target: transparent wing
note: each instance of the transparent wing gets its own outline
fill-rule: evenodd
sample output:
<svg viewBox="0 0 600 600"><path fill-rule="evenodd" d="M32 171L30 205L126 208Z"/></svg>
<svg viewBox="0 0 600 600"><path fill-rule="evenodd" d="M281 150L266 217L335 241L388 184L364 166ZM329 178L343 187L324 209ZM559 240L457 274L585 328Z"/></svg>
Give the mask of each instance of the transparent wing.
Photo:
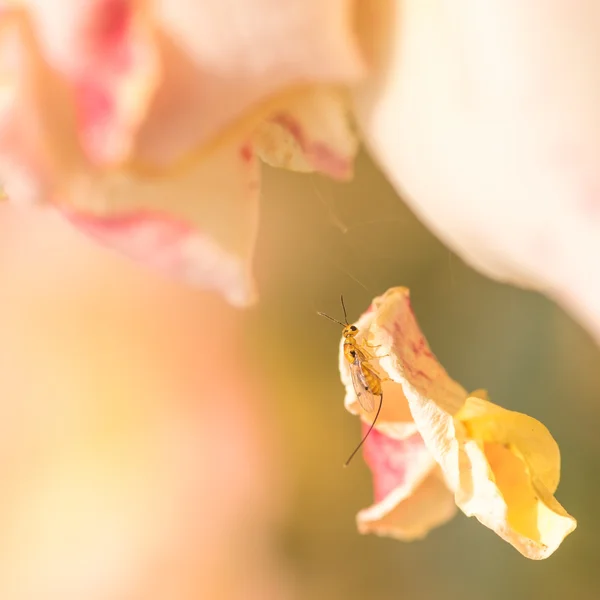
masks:
<svg viewBox="0 0 600 600"><path fill-rule="evenodd" d="M375 403L375 395L370 391L368 383L365 379L360 360L356 360L349 365L352 382L357 399L363 410L370 412L374 409Z"/></svg>

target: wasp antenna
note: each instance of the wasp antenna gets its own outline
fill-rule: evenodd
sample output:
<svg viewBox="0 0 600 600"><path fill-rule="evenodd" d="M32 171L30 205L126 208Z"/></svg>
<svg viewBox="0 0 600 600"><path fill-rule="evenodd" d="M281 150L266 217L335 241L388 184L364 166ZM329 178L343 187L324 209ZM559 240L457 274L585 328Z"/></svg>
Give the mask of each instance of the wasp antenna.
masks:
<svg viewBox="0 0 600 600"><path fill-rule="evenodd" d="M343 323L326 314L321 312L317 312L318 315L326 318L344 327L347 325Z"/></svg>
<svg viewBox="0 0 600 600"><path fill-rule="evenodd" d="M375 416L371 425L366 433L358 445L354 450L346 461L343 466L348 467L350 463L358 451L363 445L369 436L373 429L376 423L380 413L382 407L383 397L383 392L380 396L380 402Z"/></svg>
<svg viewBox="0 0 600 600"><path fill-rule="evenodd" d="M346 325L350 324L348 322L348 321L346 309L343 297L343 293L342 295L340 295L341 304L343 309L344 316Z"/></svg>

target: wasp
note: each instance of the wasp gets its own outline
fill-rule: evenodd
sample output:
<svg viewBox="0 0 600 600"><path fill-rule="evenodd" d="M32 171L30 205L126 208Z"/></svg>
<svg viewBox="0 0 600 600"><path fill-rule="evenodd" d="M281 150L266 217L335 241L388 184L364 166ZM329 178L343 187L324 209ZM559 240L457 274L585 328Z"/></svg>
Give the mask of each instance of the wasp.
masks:
<svg viewBox="0 0 600 600"><path fill-rule="evenodd" d="M344 466L348 466L350 462L367 439L374 427L381 411L383 399L382 379L369 363L373 358L365 348L360 348L356 337L360 331L357 327L348 323L347 314L342 294L340 298L344 316L345 324L324 313L320 312L318 314L338 324L343 327L342 335L344 339L343 349L344 357L348 363L354 390L360 405L366 412L373 412L375 405L375 398L379 396L379 404L374 418L371 425L365 435L346 461Z"/></svg>

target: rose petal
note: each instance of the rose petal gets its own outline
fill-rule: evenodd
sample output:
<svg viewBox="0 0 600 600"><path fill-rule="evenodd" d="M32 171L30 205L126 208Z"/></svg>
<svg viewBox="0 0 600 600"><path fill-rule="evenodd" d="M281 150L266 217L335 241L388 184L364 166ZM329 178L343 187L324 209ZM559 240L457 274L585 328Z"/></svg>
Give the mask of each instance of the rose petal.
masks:
<svg viewBox="0 0 600 600"><path fill-rule="evenodd" d="M465 455L469 460L461 465L463 472L461 480L463 484L456 492L457 503L467 516L474 516L482 523L496 532L524 555L532 559L545 559L559 547L565 537L576 528L576 522L553 497L560 478L560 455L558 447L548 430L536 420L523 414L507 410L479 398L469 398L457 416L466 428L468 440L464 442Z"/></svg>
<svg viewBox="0 0 600 600"><path fill-rule="evenodd" d="M464 445L465 453L468 458L468 464L463 467L472 480L472 489L470 502L458 505L469 516L474 516L482 523L494 531L527 558L539 560L547 558L558 548L566 536L576 528L576 521L564 509L544 486L533 477L528 466L513 452L502 445L493 443L480 444L474 441L467 441Z"/></svg>
<svg viewBox="0 0 600 600"><path fill-rule="evenodd" d="M203 235L184 223L178 222L165 215L137 213L105 218L79 213L64 213L70 221L83 231L109 247L153 268L194 284L219 291L233 306L246 306L254 301L256 294L250 271L250 267L233 254L229 254L208 237Z"/></svg>
<svg viewBox="0 0 600 600"><path fill-rule="evenodd" d="M79 133L89 159L99 162L114 162L123 159L129 151L134 133L145 114L150 95L156 85L158 76L158 60L153 37L138 3L128 0L95 0L83 3L77 0L59 0L49 3L44 0L27 0L25 4L35 26L35 34L40 41L45 60L65 78L74 99L79 122Z"/></svg>
<svg viewBox="0 0 600 600"><path fill-rule="evenodd" d="M171 268L197 285L219 289L235 304L249 304L252 300L253 292L249 274L258 216L259 166L251 148L241 139L232 139L206 153L203 160L158 177L129 170L97 170L87 162L77 141L76 126L67 89L61 80L42 58L28 22L21 14L14 13L10 21L4 21L0 48L11 61L3 61L3 65L11 67L12 84L4 88L6 103L0 104L0 175L12 200L24 202L49 202L54 204L85 229L141 260ZM48 104L42 101L41 88L50 93ZM159 249L167 254L159 257Z"/></svg>
<svg viewBox="0 0 600 600"><path fill-rule="evenodd" d="M235 305L244 306L254 302L255 292L250 273L257 228L259 185L259 167L251 149L235 141L217 149L202 161L188 169L173 173L171 177L154 178L124 171L107 173L90 181L74 182L72 200L74 207L67 207L70 219L112 246L139 260L164 269L199 287L219 290Z"/></svg>
<svg viewBox="0 0 600 600"><path fill-rule="evenodd" d="M466 426L469 436L487 442L506 444L517 449L522 459L536 475L548 490L552 493L557 489L560 478L560 451L558 445L544 425L528 415L505 409L486 400L471 395L456 416Z"/></svg>
<svg viewBox="0 0 600 600"><path fill-rule="evenodd" d="M426 448L418 433L402 440L393 439L377 431L372 431L364 446L364 457L372 472L375 498L375 504L359 512L357 516L358 529L362 533L374 533L407 541L422 538L432 529L446 522L456 514L456 508L452 492L448 489L439 474L437 464ZM368 428L364 424L363 433Z"/></svg>
<svg viewBox="0 0 600 600"><path fill-rule="evenodd" d="M0 20L0 67L2 71L2 82L0 86L0 177L6 193L14 202L25 203L49 202L54 201L59 182L69 178L73 171L81 167L83 158L77 135L77 129L70 95L66 85L49 67L43 57L30 22L24 13L15 9L6 9Z"/></svg>
<svg viewBox="0 0 600 600"><path fill-rule="evenodd" d="M600 6L595 2L573 3L557 2L464 2L452 7L410 0L401 3L359 2L359 22L370 64L370 79L357 90L357 116L368 143L390 179L428 226L468 262L491 277L543 291L572 311L600 341L600 279L594 276L600 254L600 181L596 162L600 151L600 122L597 117L600 96L597 57L600 53Z"/></svg>
<svg viewBox="0 0 600 600"><path fill-rule="evenodd" d="M184 0L156 3L153 10L163 72L163 79L154 98L148 117L139 133L135 152L139 161L154 165L168 164L204 145L222 130L243 118L249 120L247 133L276 108L281 106L280 92L289 88L311 84L343 84L356 81L363 75L363 65L353 26L353 3L349 0L331 0L325 4L317 0L292 0L282 3L275 0L238 0L234 2L188 2Z"/></svg>
<svg viewBox="0 0 600 600"><path fill-rule="evenodd" d="M281 111L284 87L294 85L307 90L299 105L292 100L291 125L313 166L340 177L347 175L355 143L334 94L311 93L309 83L322 81L332 85L359 78L362 68L353 32L350 0L336 0L324 9L313 2L294 2L283 9L269 0L259 0L274 11L269 20L256 19L256 3L236 3L234 21L229 10L215 4L190 5L186 2L159 3L139 9L138 4L121 0L97 0L82 7L63 0L51 8L35 0L2 13L0 47L4 86L0 88L0 180L5 181L7 194L17 202L47 202L59 207L73 222L131 256L176 272L200 286L221 289L235 304L248 304L253 294L248 269L255 240L259 186L257 161L249 140L260 118ZM216 139L217 133L263 101L267 104L238 129ZM145 121L147 101L157 82L157 51L164 77ZM332 138L325 151L314 128L331 122L327 134ZM271 42L287 41L283 51L272 52ZM226 36L216 35L221 28L235 29ZM127 156L118 166L103 164ZM141 133L132 147L135 132Z"/></svg>
<svg viewBox="0 0 600 600"><path fill-rule="evenodd" d="M560 456L558 447L547 429L531 417L506 410L489 402L486 393L480 390L469 398L459 385L450 379L433 355L419 328L410 305L408 291L404 288L393 288L374 301L368 336L388 356L379 360L378 365L391 380L402 387L416 425L426 447L441 467L445 481L454 492L457 505L469 516L475 516L528 558L540 560L551 555L576 526L576 522L552 496L558 484L560 473Z"/></svg>
<svg viewBox="0 0 600 600"><path fill-rule="evenodd" d="M459 448L456 438L454 416L464 404L467 394L463 387L450 378L431 351L417 323L410 302L409 289L398 287L389 290L382 296L373 301L374 311L369 332L374 344L381 347L381 354L388 354L378 362L386 374L394 382L401 385L415 423L432 455L441 466L453 489L457 489L459 476L457 465Z"/></svg>
<svg viewBox="0 0 600 600"><path fill-rule="evenodd" d="M352 176L353 162L358 146L358 140L350 124L348 100L342 90L322 86L309 89L298 93L287 100L284 108L275 112L260 127L254 141L257 152L261 159L272 166L281 167L304 172L319 171L337 179L347 179Z"/></svg>

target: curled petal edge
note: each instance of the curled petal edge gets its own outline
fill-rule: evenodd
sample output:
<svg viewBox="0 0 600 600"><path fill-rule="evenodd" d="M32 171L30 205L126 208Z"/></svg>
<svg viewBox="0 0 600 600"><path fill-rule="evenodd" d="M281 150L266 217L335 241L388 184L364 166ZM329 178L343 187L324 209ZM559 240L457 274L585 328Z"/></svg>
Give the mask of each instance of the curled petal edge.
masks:
<svg viewBox="0 0 600 600"><path fill-rule="evenodd" d="M188 225L163 214L146 212L139 212L105 217L62 209L61 213L77 228L105 245L155 269L203 288L218 290L234 306L245 307L255 303L257 294L250 272L250 267L238 257L221 248L215 241Z"/></svg>

